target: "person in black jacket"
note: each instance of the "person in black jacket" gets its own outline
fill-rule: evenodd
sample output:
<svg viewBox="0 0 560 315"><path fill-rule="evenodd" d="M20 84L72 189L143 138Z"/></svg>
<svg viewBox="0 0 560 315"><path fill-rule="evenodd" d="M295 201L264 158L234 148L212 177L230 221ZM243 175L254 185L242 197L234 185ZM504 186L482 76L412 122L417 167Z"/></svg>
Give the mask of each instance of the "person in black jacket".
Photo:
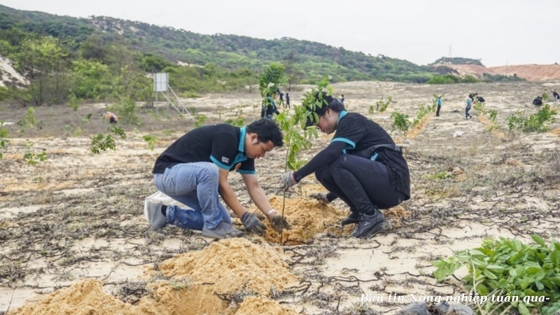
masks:
<svg viewBox="0 0 560 315"><path fill-rule="evenodd" d="M250 197L254 203L269 219L275 228L284 223L283 218L272 207L258 181L255 170L255 159L263 157L275 147L283 146L283 136L278 125L270 119L263 118L241 128L226 124L209 125L196 128L188 132L172 144L157 158L152 172L157 189L173 199L187 205L187 209L174 205L164 205L160 202L147 201L145 215L152 229L157 231L169 223L185 229L200 230L204 236L221 239L240 236L241 232L233 227L229 213L220 201L219 195L239 218L248 231L260 234L266 232L266 227L257 217L255 213L248 212L238 199L233 189L228 182L228 175L232 170L240 173Z"/></svg>
<svg viewBox="0 0 560 315"><path fill-rule="evenodd" d="M541 106L543 104L542 99L543 101L542 96L538 96L533 100L532 104L533 102L533 105L537 106Z"/></svg>
<svg viewBox="0 0 560 315"><path fill-rule="evenodd" d="M387 228L388 224L379 208L388 208L393 207L410 198L410 178L407 163L402 154L401 148L397 146L387 132L378 124L358 113L347 112L343 104L338 100L323 92L314 97L320 99L324 105L320 107L308 108L308 112L315 112L319 118L315 121L315 115L308 115L307 126L317 126L323 133L330 134L335 133L330 144L311 159L307 164L297 171L284 173L281 178L282 186L287 188L296 184L303 178L313 173L317 179L330 193L318 194L312 196L324 202L329 202L338 197L350 206L351 213L348 218L342 221L343 225L353 223L358 223L351 236L359 238L368 238Z"/></svg>

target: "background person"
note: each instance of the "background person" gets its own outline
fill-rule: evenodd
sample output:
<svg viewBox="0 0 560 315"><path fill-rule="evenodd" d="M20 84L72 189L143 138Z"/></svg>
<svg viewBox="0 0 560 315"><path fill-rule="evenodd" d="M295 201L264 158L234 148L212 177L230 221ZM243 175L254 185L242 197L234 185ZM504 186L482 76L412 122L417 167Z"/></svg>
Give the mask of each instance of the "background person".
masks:
<svg viewBox="0 0 560 315"><path fill-rule="evenodd" d="M106 111L106 112L103 113L103 116L105 120L109 121L109 123L114 124L116 124L118 122L118 118L117 115L111 112Z"/></svg>
<svg viewBox="0 0 560 315"><path fill-rule="evenodd" d="M231 218L219 199L219 195L240 219L248 231L263 234L267 227L259 221L255 213L250 213L241 204L227 180L230 171L237 170L241 175L249 195L253 202L271 221L275 227L283 223L283 219L271 206L255 175L254 159L263 157L275 147L283 146L283 137L279 127L273 120L264 118L256 121L245 127L240 128L227 124L208 125L191 130L173 143L157 158L153 170L155 185L159 191L193 209L187 210L174 205L165 206L160 202L148 201L146 215L153 230L161 229L168 223L185 229L202 230L202 235L215 238L238 237L243 233L232 227Z"/></svg>
<svg viewBox="0 0 560 315"><path fill-rule="evenodd" d="M560 96L554 89L552 92L551 90L553 98L556 102L560 102Z"/></svg>
<svg viewBox="0 0 560 315"><path fill-rule="evenodd" d="M533 100L532 104L536 106L541 106L543 104L543 100L542 96L538 96Z"/></svg>
<svg viewBox="0 0 560 315"><path fill-rule="evenodd" d="M280 113L277 108L274 101L270 95L267 95L267 97L263 102L263 104L261 110L261 118L267 118L271 119L272 118L274 114L279 115Z"/></svg>
<svg viewBox="0 0 560 315"><path fill-rule="evenodd" d="M436 113L436 117L439 117L440 115L440 110L442 106L442 96L437 96L436 101L437 109Z"/></svg>
<svg viewBox="0 0 560 315"><path fill-rule="evenodd" d="M282 187L287 188L296 184L303 178L313 173L319 182L327 189L330 193L313 196L325 202L329 202L338 197L350 206L351 214L341 224L358 223L351 236L359 238L368 238L387 228L388 223L378 208L388 208L393 207L410 198L410 178L407 164L400 150L386 131L376 123L360 114L347 112L340 101L324 92L315 96L321 98L324 106L315 108L314 112L319 116L319 121L312 121L314 115L308 116L307 126L314 125L324 133L329 134L335 133L330 144L311 159L305 166L294 172L287 172L281 176Z"/></svg>
<svg viewBox="0 0 560 315"><path fill-rule="evenodd" d="M471 108L473 101L470 95L469 96L468 100L467 98L466 100L465 115L466 119L471 119L472 117L469 112Z"/></svg>

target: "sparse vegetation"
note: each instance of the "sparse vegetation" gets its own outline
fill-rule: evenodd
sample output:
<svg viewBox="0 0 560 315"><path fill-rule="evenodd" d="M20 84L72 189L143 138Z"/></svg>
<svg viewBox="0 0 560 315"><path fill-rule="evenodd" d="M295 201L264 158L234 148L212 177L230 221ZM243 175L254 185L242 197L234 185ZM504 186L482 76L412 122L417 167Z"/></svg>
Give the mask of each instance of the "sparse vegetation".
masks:
<svg viewBox="0 0 560 315"><path fill-rule="evenodd" d="M2 151L6 152L10 143L9 139L7 139L8 135L8 129L4 127L4 121L1 121L0 124L0 158L1 160L3 156L3 152Z"/></svg>
<svg viewBox="0 0 560 315"><path fill-rule="evenodd" d="M147 144L149 149L152 150L154 150L157 139L157 136L153 135L144 135L142 137Z"/></svg>
<svg viewBox="0 0 560 315"><path fill-rule="evenodd" d="M512 132L516 130L520 130L525 133L534 132L540 132L538 133L546 132L550 130L550 125L556 121L555 115L557 114L557 111L551 108L551 106L547 104L542 107L537 113L534 113L526 117L520 112L507 116L509 131Z"/></svg>
<svg viewBox="0 0 560 315"><path fill-rule="evenodd" d="M40 153L36 153L34 149L34 145L32 142L28 141L26 144L26 149L23 158L29 165L36 165L40 162L43 162L47 160L47 156L46 149L42 148Z"/></svg>
<svg viewBox="0 0 560 315"><path fill-rule="evenodd" d="M410 127L410 124L408 115L402 113L396 112L391 113L391 117L393 120L392 127L394 131L395 129L401 133L406 137L406 133L407 133Z"/></svg>

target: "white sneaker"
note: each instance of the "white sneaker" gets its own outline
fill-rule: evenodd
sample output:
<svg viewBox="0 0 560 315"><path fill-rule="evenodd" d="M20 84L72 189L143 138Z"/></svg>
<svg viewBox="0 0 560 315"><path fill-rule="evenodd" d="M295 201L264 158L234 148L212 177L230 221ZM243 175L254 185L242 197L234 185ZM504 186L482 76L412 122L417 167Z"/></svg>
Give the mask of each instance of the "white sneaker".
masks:
<svg viewBox="0 0 560 315"><path fill-rule="evenodd" d="M161 210L164 203L159 202L155 202L150 200L147 200L145 206L145 210L144 215L150 225L152 230L158 230L162 228L167 224L167 218L163 214Z"/></svg>

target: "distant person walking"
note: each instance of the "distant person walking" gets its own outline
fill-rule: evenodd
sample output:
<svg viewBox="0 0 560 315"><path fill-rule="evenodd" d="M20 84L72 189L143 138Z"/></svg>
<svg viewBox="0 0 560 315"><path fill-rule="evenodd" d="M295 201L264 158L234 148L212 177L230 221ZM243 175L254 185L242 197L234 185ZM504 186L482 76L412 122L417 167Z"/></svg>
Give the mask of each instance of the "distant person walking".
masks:
<svg viewBox="0 0 560 315"><path fill-rule="evenodd" d="M286 106L284 107L290 108L290 93L288 92L286 92Z"/></svg>
<svg viewBox="0 0 560 315"><path fill-rule="evenodd" d="M554 90L550 92L552 92L552 95L556 102L560 102L560 95Z"/></svg>
<svg viewBox="0 0 560 315"><path fill-rule="evenodd" d="M339 101L340 101L340 103L344 105L344 101L345 99L343 94L341 94L341 97Z"/></svg>
<svg viewBox="0 0 560 315"><path fill-rule="evenodd" d="M440 115L440 110L442 106L442 96L438 96L436 99L437 109L436 113L436 117L439 117Z"/></svg>
<svg viewBox="0 0 560 315"><path fill-rule="evenodd" d="M473 102L472 98L469 98L465 100L467 101L466 102L465 115L466 119L471 119L472 117L469 113L471 106ZM470 97L470 95L468 96Z"/></svg>
<svg viewBox="0 0 560 315"><path fill-rule="evenodd" d="M543 104L543 100L542 96L538 96L532 101L533 105L537 106L541 106Z"/></svg>
<svg viewBox="0 0 560 315"><path fill-rule="evenodd" d="M284 106L284 93L280 90L278 90L279 98L279 106Z"/></svg>

